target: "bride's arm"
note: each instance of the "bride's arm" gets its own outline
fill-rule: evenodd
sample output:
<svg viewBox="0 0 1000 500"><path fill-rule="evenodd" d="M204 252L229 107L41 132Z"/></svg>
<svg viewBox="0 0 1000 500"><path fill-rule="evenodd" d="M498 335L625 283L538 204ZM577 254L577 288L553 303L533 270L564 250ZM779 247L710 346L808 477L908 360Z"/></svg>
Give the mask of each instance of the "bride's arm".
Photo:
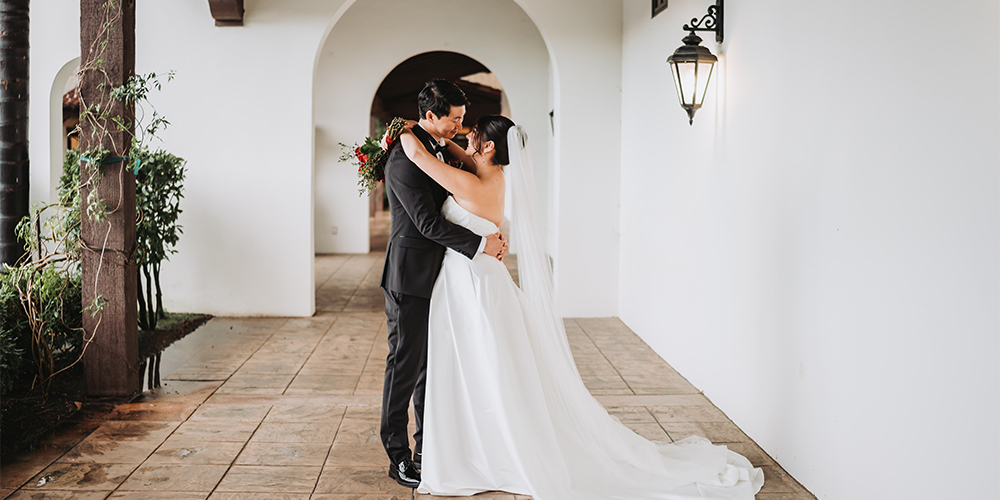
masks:
<svg viewBox="0 0 1000 500"><path fill-rule="evenodd" d="M405 132L398 137L407 157L429 176L448 191L460 198L471 199L477 199L485 194L485 188L480 180L475 174L455 168L439 160L428 152L418 139L410 132Z"/></svg>
<svg viewBox="0 0 1000 500"><path fill-rule="evenodd" d="M446 142L449 153L455 158L460 160L465 165L467 170L475 174L476 172L476 165L474 160L456 143L450 139L446 139Z"/></svg>

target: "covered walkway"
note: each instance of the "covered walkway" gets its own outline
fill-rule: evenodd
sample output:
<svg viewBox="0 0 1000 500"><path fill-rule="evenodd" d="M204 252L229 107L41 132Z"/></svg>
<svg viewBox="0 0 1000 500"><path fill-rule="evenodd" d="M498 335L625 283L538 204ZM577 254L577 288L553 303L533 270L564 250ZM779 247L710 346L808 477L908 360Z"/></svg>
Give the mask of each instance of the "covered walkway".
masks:
<svg viewBox="0 0 1000 500"><path fill-rule="evenodd" d="M2 498L101 499L181 499L378 500L428 498L398 485L385 474L388 463L378 437L382 376L387 348L382 293L378 287L384 254L373 254L318 256L316 261L317 313L313 318L216 318L164 351L161 365L164 387L146 393L138 402L117 406L111 412L84 409L68 424L49 437L41 448L1 467ZM698 433L739 452L764 469L766 481L758 500L805 500L814 498L692 385L668 365L616 318L566 319L566 327L579 369L588 388L609 411L638 433L650 439L670 441ZM481 494L477 498L514 500L513 494Z"/></svg>

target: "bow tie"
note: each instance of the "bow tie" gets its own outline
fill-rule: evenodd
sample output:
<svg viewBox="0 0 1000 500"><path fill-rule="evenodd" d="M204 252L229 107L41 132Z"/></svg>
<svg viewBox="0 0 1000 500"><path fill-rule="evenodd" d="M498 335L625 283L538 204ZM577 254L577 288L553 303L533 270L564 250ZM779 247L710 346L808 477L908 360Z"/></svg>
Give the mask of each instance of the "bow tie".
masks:
<svg viewBox="0 0 1000 500"><path fill-rule="evenodd" d="M447 146L445 145L440 145L439 143L435 142L432 141L430 144L431 148L431 152L434 154L442 153L447 150Z"/></svg>

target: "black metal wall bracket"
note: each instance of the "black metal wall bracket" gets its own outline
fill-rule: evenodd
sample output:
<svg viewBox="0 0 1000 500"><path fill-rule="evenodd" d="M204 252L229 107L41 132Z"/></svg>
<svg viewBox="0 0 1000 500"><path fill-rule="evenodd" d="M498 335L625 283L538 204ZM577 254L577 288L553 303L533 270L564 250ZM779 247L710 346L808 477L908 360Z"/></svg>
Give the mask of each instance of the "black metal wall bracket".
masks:
<svg viewBox="0 0 1000 500"><path fill-rule="evenodd" d="M713 31L716 35L716 41L721 44L723 42L724 10L724 0L716 0L714 5L708 6L708 13L699 20L698 18L692 18L690 25L684 24L683 29L689 31L693 34L697 31Z"/></svg>

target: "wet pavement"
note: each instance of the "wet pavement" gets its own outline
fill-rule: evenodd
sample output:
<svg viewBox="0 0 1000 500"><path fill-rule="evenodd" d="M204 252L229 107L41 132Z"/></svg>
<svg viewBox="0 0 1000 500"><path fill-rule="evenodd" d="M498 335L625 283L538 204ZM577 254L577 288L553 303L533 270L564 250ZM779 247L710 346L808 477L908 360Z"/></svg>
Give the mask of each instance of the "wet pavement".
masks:
<svg viewBox="0 0 1000 500"><path fill-rule="evenodd" d="M317 314L310 318L216 318L164 351L159 368L163 386L147 392L135 402L100 411L84 407L71 424L48 436L38 450L10 459L0 467L0 497L16 499L180 499L377 500L431 498L398 485L386 475L388 463L378 436L381 390L387 344L382 292L378 287L384 254L373 253L365 255L323 255L316 258ZM636 432L650 439L673 441L695 433L728 446L764 469L766 481L758 500L802 500L814 498L706 398L616 318L565 319L567 333L585 384L604 406ZM512 500L529 498L502 493L486 493L475 498Z"/></svg>

